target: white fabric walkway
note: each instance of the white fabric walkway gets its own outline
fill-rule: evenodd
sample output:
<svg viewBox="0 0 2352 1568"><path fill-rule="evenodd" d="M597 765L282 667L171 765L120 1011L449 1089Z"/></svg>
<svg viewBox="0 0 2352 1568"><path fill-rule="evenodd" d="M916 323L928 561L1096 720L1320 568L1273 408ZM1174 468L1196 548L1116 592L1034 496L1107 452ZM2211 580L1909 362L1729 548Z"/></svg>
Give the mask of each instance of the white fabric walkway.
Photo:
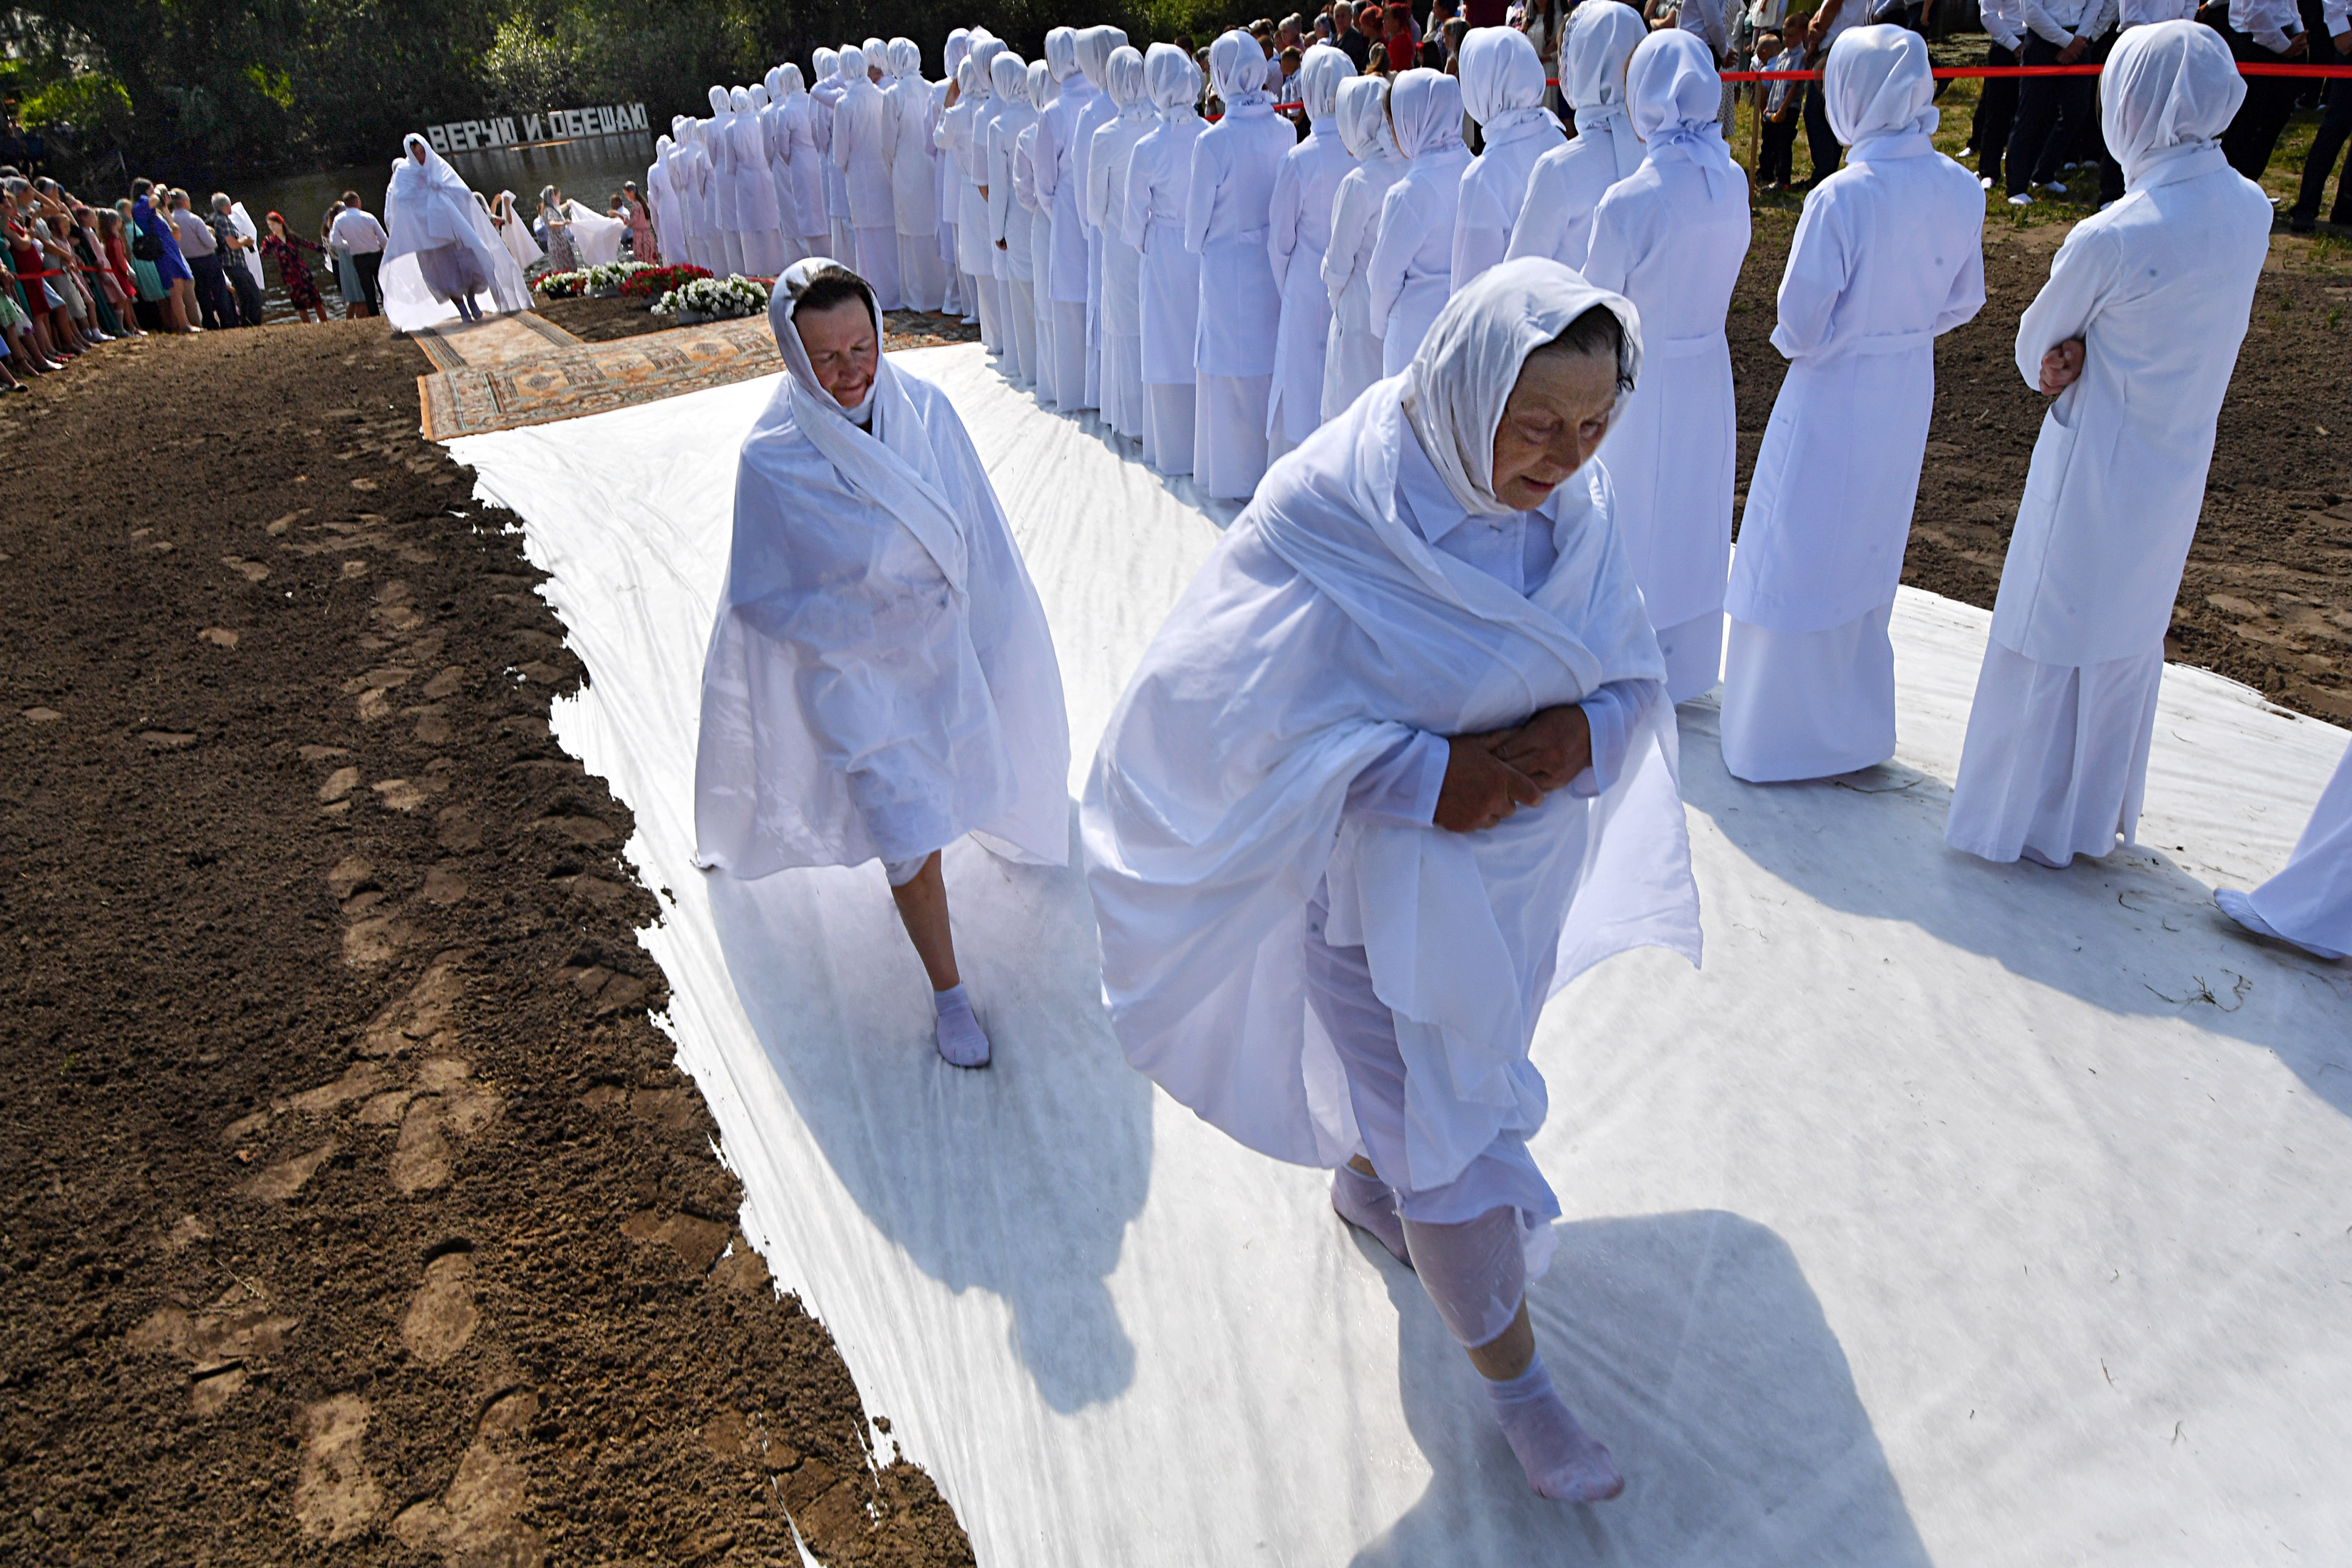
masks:
<svg viewBox="0 0 2352 1568"><path fill-rule="evenodd" d="M2279 867L2347 739L2204 673L2168 669L2140 853L2063 872L1984 866L1940 842L1987 614L1906 590L1895 617L1905 742L1900 763L1855 784L1740 786L1722 772L1709 705L1684 709L1684 769L1709 944L1703 973L1656 952L1612 961L1554 1002L1537 1040L1554 1109L1535 1149L1569 1207L1556 1266L1533 1291L1538 1336L1563 1391L1630 1477L1620 1501L1575 1510L1529 1496L1465 1364L1412 1278L1329 1215L1321 1175L1245 1154L1126 1068L1099 1012L1089 909L1078 875L1003 867L967 843L947 861L967 975L997 1045L992 1071L962 1074L934 1057L922 977L875 867L736 883L693 868L690 795L699 667L727 548L735 448L773 378L451 446L515 511L593 686L555 715L561 740L635 810L635 866L675 904L644 940L672 982L671 1026L748 1189L744 1229L836 1338L868 1405L955 1506L982 1564L2197 1564L2345 1561L2352 1538L2352 973L2242 938L2208 901L2213 881L2250 885ZM1000 488L1054 625L1071 708L1074 794L1127 671L1234 510L1207 514L1099 437L1006 388L974 345L900 356L951 391Z"/></svg>

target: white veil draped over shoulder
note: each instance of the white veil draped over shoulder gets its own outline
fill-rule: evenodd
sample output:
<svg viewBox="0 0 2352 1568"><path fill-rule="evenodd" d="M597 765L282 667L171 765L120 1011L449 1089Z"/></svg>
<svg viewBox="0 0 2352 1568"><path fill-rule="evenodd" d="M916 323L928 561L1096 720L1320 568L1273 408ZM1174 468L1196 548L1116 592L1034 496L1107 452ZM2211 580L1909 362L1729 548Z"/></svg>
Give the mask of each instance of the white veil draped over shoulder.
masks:
<svg viewBox="0 0 2352 1568"><path fill-rule="evenodd" d="M428 288L418 258L424 251L454 244L472 252L488 289L476 292L478 302L487 293L489 310L507 313L529 309L530 296L520 268L466 181L418 134L405 138L404 156L394 167L383 203L388 240L381 263L380 282L385 314L396 331L412 331L457 319L457 310Z"/></svg>

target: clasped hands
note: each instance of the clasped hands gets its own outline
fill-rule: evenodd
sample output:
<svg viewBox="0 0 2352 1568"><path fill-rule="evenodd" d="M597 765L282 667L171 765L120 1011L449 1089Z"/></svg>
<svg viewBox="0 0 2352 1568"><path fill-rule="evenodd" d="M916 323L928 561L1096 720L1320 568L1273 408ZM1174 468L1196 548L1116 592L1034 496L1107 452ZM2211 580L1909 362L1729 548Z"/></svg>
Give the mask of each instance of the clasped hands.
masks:
<svg viewBox="0 0 2352 1568"><path fill-rule="evenodd" d="M1449 831L1466 834L1496 826L1523 806L1538 805L1547 794L1562 787L1585 772L1591 763L1591 725L1580 705L1564 704L1540 710L1521 724L1508 729L1450 738L1447 765L1434 815L1435 825Z"/></svg>

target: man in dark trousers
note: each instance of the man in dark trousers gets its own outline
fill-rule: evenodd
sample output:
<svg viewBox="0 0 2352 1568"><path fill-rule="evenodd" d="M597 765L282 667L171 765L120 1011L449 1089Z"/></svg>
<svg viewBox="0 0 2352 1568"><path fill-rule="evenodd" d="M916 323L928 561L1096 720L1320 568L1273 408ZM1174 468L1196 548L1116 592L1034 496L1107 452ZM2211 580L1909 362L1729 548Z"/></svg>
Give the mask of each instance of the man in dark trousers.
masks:
<svg viewBox="0 0 2352 1568"><path fill-rule="evenodd" d="M2095 77L2029 77L2020 80L2017 111L2005 157L2009 205L2021 206L2033 203L2029 185L2039 184L2053 195L2067 195L2067 187L2056 179L2063 149L2086 118L2095 118ZM2024 67L2083 64L2095 43L2111 29L2116 12L2116 0L2024 0ZM2067 136L2053 137L2063 117Z"/></svg>

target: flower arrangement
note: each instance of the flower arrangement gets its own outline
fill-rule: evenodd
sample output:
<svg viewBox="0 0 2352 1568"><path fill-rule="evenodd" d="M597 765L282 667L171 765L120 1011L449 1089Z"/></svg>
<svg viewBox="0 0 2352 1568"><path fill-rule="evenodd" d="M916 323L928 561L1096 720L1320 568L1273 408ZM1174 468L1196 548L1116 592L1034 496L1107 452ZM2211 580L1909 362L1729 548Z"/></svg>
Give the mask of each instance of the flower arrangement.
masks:
<svg viewBox="0 0 2352 1568"><path fill-rule="evenodd" d="M624 295L632 298L656 299L694 280L711 278L712 274L706 268L697 266L681 264L664 266L648 266L632 272L620 285Z"/></svg>
<svg viewBox="0 0 2352 1568"><path fill-rule="evenodd" d="M696 320L739 318L764 312L769 303L770 280L732 275L722 280L706 277L692 280L679 288L666 292L650 307L654 314Z"/></svg>
<svg viewBox="0 0 2352 1568"><path fill-rule="evenodd" d="M637 273L658 270L649 264L632 261L620 261L545 275L535 284L538 290L550 300L573 298L596 291L625 290L629 279Z"/></svg>

